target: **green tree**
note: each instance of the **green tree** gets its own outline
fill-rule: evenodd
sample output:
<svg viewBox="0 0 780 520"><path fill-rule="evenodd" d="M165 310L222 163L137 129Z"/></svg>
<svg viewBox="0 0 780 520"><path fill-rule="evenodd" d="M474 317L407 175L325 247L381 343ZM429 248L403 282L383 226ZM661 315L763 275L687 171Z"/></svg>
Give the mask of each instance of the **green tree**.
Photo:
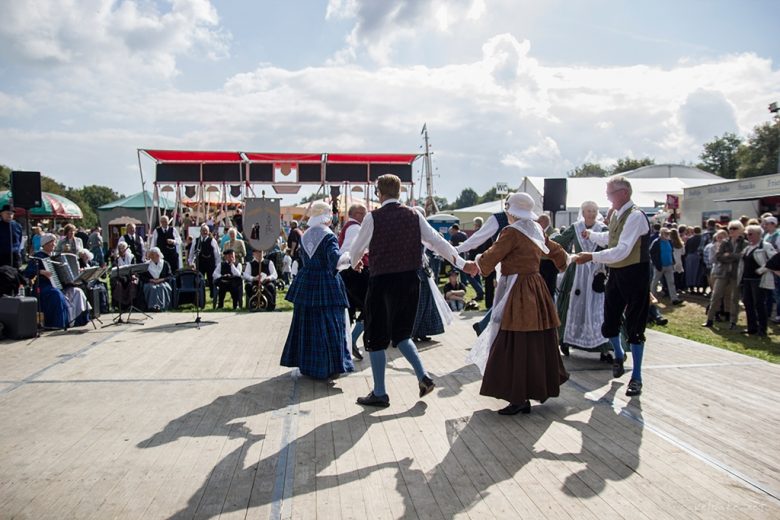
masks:
<svg viewBox="0 0 780 520"><path fill-rule="evenodd" d="M10 190L10 177L12 169L4 165L0 165L0 190Z"/></svg>
<svg viewBox="0 0 780 520"><path fill-rule="evenodd" d="M641 167L655 164L654 159L647 157L640 159L636 159L628 157L618 159L615 165L610 170L610 175L618 174L624 172L631 171Z"/></svg>
<svg viewBox="0 0 780 520"><path fill-rule="evenodd" d="M699 157L702 162L696 165L698 168L715 174L724 178L733 179L737 177L738 163L738 153L742 140L736 135L732 133L726 133L722 136L716 138L712 141L704 144L704 148Z"/></svg>
<svg viewBox="0 0 780 520"><path fill-rule="evenodd" d="M753 132L748 138L747 142L741 145L737 153L738 164L737 169L737 178L744 178L779 173L778 155L780 151L780 117L772 123L765 123L754 128Z"/></svg>
<svg viewBox="0 0 780 520"><path fill-rule="evenodd" d="M451 209L457 209L469 207L473 206L477 204L479 200L479 195L471 188L464 188L461 192L452 205Z"/></svg>
<svg viewBox="0 0 780 520"><path fill-rule="evenodd" d="M493 187L482 195L479 199L478 204L495 201L501 199L501 196L497 194L496 187Z"/></svg>
<svg viewBox="0 0 780 520"><path fill-rule="evenodd" d="M575 168L566 174L570 177L605 177L609 175L609 171L597 163L586 162L582 165Z"/></svg>

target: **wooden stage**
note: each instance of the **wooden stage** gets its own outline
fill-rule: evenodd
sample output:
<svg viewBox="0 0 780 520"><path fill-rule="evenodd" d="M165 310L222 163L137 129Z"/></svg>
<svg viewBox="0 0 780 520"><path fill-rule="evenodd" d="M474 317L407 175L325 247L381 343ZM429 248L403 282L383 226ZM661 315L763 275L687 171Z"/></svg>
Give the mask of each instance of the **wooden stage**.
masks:
<svg viewBox="0 0 780 520"><path fill-rule="evenodd" d="M649 332L642 397L625 398L628 375L613 381L610 369L594 355L574 352L565 362L572 375L559 398L534 406L532 414L501 417L494 412L506 403L479 396L480 379L477 369L464 363L476 315L462 317L436 342L421 345L421 356L438 389L420 402L414 373L397 351L391 352L387 380L391 406L381 410L363 409L354 400L371 389L369 360L357 363L357 372L329 383L310 380L278 365L291 314L205 314L213 323L192 327L193 314L157 314L144 324L46 333L36 340L0 343L0 518L42 519L275 518L552 518L556 519L780 518L780 366L655 332Z"/></svg>

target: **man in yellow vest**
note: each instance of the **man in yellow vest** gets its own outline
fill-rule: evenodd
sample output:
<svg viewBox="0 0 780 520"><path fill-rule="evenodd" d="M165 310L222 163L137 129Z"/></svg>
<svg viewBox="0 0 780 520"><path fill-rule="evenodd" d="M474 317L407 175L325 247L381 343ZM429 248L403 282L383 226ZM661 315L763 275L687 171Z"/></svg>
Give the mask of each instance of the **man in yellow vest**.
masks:
<svg viewBox="0 0 780 520"><path fill-rule="evenodd" d="M615 211L609 223L608 231L599 233L583 230L583 238L588 238L606 249L592 253L582 252L574 258L579 265L591 261L607 264L610 269L605 292L603 335L609 339L614 349L613 377L620 377L624 372L625 353L620 343L620 326L624 315L633 361L632 373L626 396L639 396L642 391L641 368L645 339L644 335L648 312L650 284L649 247L650 225L646 215L631 201L632 191L631 184L624 177L613 177L607 183L607 197Z"/></svg>

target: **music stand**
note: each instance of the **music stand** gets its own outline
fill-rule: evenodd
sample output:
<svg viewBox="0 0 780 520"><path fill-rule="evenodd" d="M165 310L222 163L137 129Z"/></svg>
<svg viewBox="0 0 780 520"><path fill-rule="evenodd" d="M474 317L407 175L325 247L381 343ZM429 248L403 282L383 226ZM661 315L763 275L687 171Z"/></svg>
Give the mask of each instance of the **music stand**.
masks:
<svg viewBox="0 0 780 520"><path fill-rule="evenodd" d="M201 288L203 288L204 300L205 298L205 278L196 268L195 272L196 276L195 279L202 281L196 283L195 299L196 317L194 321L178 322L173 325L176 326L181 326L195 324L199 331L201 323L216 324L215 321L202 320L200 315L201 301ZM196 266L197 264L197 256L196 258ZM205 307L205 301L203 303Z"/></svg>
<svg viewBox="0 0 780 520"><path fill-rule="evenodd" d="M129 278L135 275L139 275L148 272L148 263L140 263L138 264L131 264L112 268L110 272L110 279L116 278L118 284L120 278ZM127 316L123 321L122 316L123 310L121 302L119 303L117 316L113 319L111 324L106 324L103 328L124 323L138 325L144 325L143 321L139 319L133 320L131 316L134 311L142 314L148 318L153 320L153 317L133 305L133 300L131 300Z"/></svg>

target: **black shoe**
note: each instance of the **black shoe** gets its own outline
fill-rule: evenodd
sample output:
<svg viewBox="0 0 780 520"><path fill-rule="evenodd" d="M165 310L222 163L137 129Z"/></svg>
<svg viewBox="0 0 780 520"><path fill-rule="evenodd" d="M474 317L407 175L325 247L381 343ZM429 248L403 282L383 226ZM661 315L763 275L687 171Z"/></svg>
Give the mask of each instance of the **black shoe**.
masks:
<svg viewBox="0 0 780 520"><path fill-rule="evenodd" d="M755 335L758 337L767 337L767 333L764 331L760 331Z"/></svg>
<svg viewBox="0 0 780 520"><path fill-rule="evenodd" d="M479 322L474 322L476 323L472 324L472 327L478 337L481 333L481 331L480 327Z"/></svg>
<svg viewBox="0 0 780 520"><path fill-rule="evenodd" d="M732 322L731 322L729 326L729 330L735 330L736 328L736 323Z"/></svg>
<svg viewBox="0 0 780 520"><path fill-rule="evenodd" d="M614 361L612 354L603 352L601 353L600 354L600 362L609 363L613 363Z"/></svg>
<svg viewBox="0 0 780 520"><path fill-rule="evenodd" d="M714 325L712 320L707 320L706 322L702 324L702 326L708 328L712 328L713 326Z"/></svg>
<svg viewBox="0 0 780 520"><path fill-rule="evenodd" d="M435 384L433 380L429 376L424 376L422 380L419 383L419 397L421 398L433 391Z"/></svg>
<svg viewBox="0 0 780 520"><path fill-rule="evenodd" d="M678 299L679 300L676 300L672 301L672 305L679 306L679 305L683 305L684 303L683 301Z"/></svg>
<svg viewBox="0 0 780 520"><path fill-rule="evenodd" d="M385 408L390 405L388 395L382 396L376 396L372 391L365 397L359 397L356 402L361 405L378 407Z"/></svg>
<svg viewBox="0 0 780 520"><path fill-rule="evenodd" d="M664 326L668 324L668 319L662 317L655 320L655 323L660 326Z"/></svg>
<svg viewBox="0 0 780 520"><path fill-rule="evenodd" d="M758 331L746 329L746 330L739 331L742 333L740 334L751 335L757 335L758 333Z"/></svg>
<svg viewBox="0 0 780 520"><path fill-rule="evenodd" d="M524 414L529 414L531 411L531 406L530 401L524 401L526 402L520 405L514 404L510 404L504 408L498 411L498 414L503 415L515 415L521 412Z"/></svg>
<svg viewBox="0 0 780 520"><path fill-rule="evenodd" d="M359 361L363 360L364 359L358 348L359 347L353 346L352 349L352 354L355 359Z"/></svg>
<svg viewBox="0 0 780 520"><path fill-rule="evenodd" d="M612 367L612 374L614 378L618 378L622 376L625 372L624 365L624 358L615 358Z"/></svg>
<svg viewBox="0 0 780 520"><path fill-rule="evenodd" d="M626 392L626 396L632 397L633 396L637 396L641 395L642 391L642 382L634 379L631 379L628 385L627 391Z"/></svg>
<svg viewBox="0 0 780 520"><path fill-rule="evenodd" d="M419 336L413 338L415 342L430 342L431 340L431 338L427 336Z"/></svg>
<svg viewBox="0 0 780 520"><path fill-rule="evenodd" d="M570 355L570 348L568 344L561 344L560 347L561 352L564 356L569 357Z"/></svg>

